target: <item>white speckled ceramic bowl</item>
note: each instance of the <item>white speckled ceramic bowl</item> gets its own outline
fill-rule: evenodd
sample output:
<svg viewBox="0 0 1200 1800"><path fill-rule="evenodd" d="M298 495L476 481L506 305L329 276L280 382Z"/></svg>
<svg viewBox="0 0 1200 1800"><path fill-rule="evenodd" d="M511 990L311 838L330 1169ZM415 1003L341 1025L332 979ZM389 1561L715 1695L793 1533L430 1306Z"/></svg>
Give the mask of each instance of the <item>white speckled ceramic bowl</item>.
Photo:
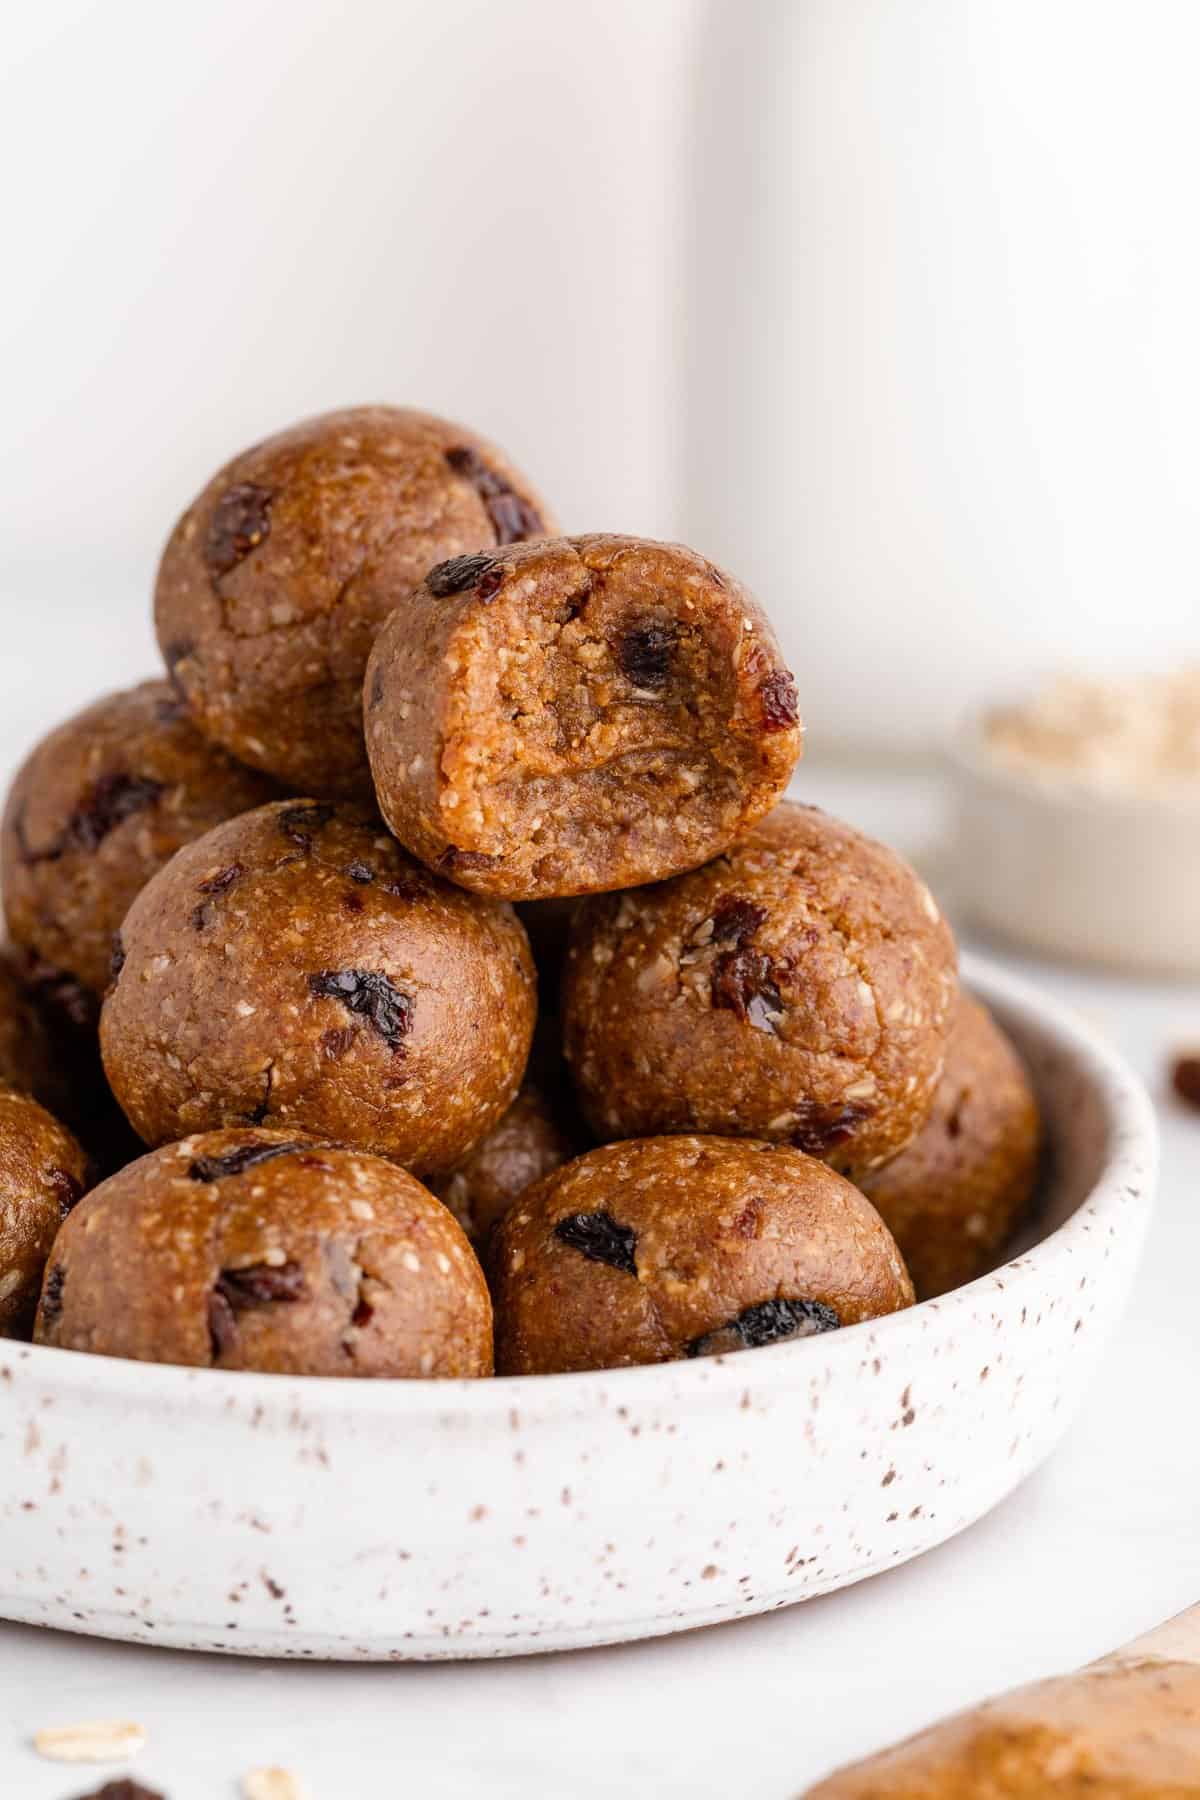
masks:
<svg viewBox="0 0 1200 1800"><path fill-rule="evenodd" d="M922 1553L980 1517L1040 1463L1066 1427L1130 1287L1150 1203L1156 1156L1154 1116L1138 1083L1105 1048L1022 986L976 965L965 972L1022 1047L1047 1112L1055 1162L1035 1242L990 1276L911 1311L809 1340L719 1358L607 1373L463 1383L303 1380L149 1366L0 1343L0 1615L118 1638L219 1651L347 1659L495 1656L639 1638L763 1611L836 1588Z"/></svg>

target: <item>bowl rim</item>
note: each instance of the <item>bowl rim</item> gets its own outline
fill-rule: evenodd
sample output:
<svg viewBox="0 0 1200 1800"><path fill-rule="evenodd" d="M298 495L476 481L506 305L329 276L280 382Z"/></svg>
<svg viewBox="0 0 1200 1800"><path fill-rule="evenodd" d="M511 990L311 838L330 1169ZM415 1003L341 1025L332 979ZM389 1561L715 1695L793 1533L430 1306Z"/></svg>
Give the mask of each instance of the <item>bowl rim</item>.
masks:
<svg viewBox="0 0 1200 1800"><path fill-rule="evenodd" d="M1107 1130L1106 1157L1091 1188L1064 1222L1017 1256L971 1282L902 1311L843 1328L822 1338L823 1358L812 1360L812 1342L788 1343L701 1359L593 1371L470 1379L354 1379L211 1369L135 1361L0 1339L0 1380L15 1370L64 1391L91 1392L153 1406L276 1416L300 1405L336 1419L447 1415L511 1427L513 1415L613 1412L623 1397L646 1404L656 1383L676 1406L741 1402L749 1387L761 1391L824 1374L831 1361L855 1360L865 1348L873 1353L936 1312L950 1333L977 1311L988 1293L1019 1293L1038 1284L1046 1267L1074 1254L1080 1239L1135 1200L1149 1207L1158 1165L1158 1122L1147 1089L1121 1056L1069 1010L1046 998L1033 984L971 953L962 958L963 983L984 1001L1054 1043L1081 1070L1099 1096Z"/></svg>
<svg viewBox="0 0 1200 1800"><path fill-rule="evenodd" d="M942 762L958 777L1054 811L1070 809L1084 814L1123 815L1141 818L1160 816L1164 822L1200 817L1200 785L1183 779L1144 789L1106 789L1081 778L1049 768L1043 774L991 754L987 748L983 729L994 704L979 709L958 722L942 749Z"/></svg>

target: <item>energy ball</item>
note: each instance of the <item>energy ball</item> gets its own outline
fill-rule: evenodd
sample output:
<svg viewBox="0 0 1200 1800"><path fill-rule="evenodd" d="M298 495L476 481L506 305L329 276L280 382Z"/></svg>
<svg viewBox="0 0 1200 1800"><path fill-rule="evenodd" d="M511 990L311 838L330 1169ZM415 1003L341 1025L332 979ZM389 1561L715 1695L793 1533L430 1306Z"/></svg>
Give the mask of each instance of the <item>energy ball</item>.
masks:
<svg viewBox="0 0 1200 1800"><path fill-rule="evenodd" d="M928 1121L913 1143L896 1159L864 1180L861 1186L896 1237L921 1299L941 1294L982 1274L1029 1209L1037 1179L1041 1138L1038 1108L1028 1078L1015 1050L983 1006L964 996L950 1040L945 1068Z"/></svg>
<svg viewBox="0 0 1200 1800"><path fill-rule="evenodd" d="M119 974L104 1004L100 1037L108 1078L128 1118L145 1141L157 1146L201 1130L248 1123L307 1131L392 1158L418 1174L449 1173L497 1123L517 1093L530 1047L536 1008L536 979L526 936L509 905L464 894L411 860L375 819L347 805L287 801L266 806L221 826L184 850L144 888L124 923L116 964Z"/></svg>
<svg viewBox="0 0 1200 1800"><path fill-rule="evenodd" d="M659 886L588 901L579 911L564 978L565 1047L589 1122L599 1140L681 1131L753 1137L791 1144L845 1172L863 1173L897 1154L916 1136L930 1112L958 999L955 942L926 887L895 854L814 808L785 803L711 865Z"/></svg>
<svg viewBox="0 0 1200 1800"><path fill-rule="evenodd" d="M785 787L803 748L795 687L762 609L739 583L687 548L632 537L594 535L527 544L449 561L431 569L409 603L384 624L370 658L365 692L367 745L381 809L393 831L413 853L467 888L518 900L582 894L660 880L715 857L769 809Z"/></svg>
<svg viewBox="0 0 1200 1800"><path fill-rule="evenodd" d="M582 1135L574 1125L569 1112L539 1081L527 1079L507 1113L454 1174L434 1184L434 1191L445 1202L473 1244L484 1244L494 1226L524 1190L577 1155L584 1146Z"/></svg>
<svg viewBox="0 0 1200 1800"><path fill-rule="evenodd" d="M911 1305L913 1290L895 1243L875 1210L847 1180L800 1151L761 1142L688 1136L644 1139L594 1149L529 1189L498 1226L493 1242L492 1272L497 1321L497 1369L501 1374L533 1374L644 1364L734 1351L810 1336Z"/></svg>
<svg viewBox="0 0 1200 1800"><path fill-rule="evenodd" d="M340 411L305 421L242 453L218 473L179 521L162 556L155 599L158 636L164 657L203 731L243 761L278 777L295 791L331 795L370 794L362 728L362 679L374 633L436 562L532 537L554 527L533 488L498 449L458 425L416 411L377 405Z"/></svg>
<svg viewBox="0 0 1200 1800"><path fill-rule="evenodd" d="M451 1214L409 1174L379 1157L278 1131L232 1130L198 1136L143 1157L93 1191L60 1231L45 1278L35 1333L42 1344L142 1361L293 1374L353 1377L478 1377L492 1374L491 1305L481 1268Z"/></svg>
<svg viewBox="0 0 1200 1800"><path fill-rule="evenodd" d="M85 1191L88 1175L86 1154L70 1133L28 1095L0 1088L0 1337L27 1337L32 1327L44 1269L61 1224Z"/></svg>
<svg viewBox="0 0 1200 1800"><path fill-rule="evenodd" d="M0 836L0 858L7 923L13 940L99 997L108 985L113 937L140 888L182 847L224 820L261 804L277 793L272 783L213 748L187 719L184 706L169 684L158 680L103 698L50 734L27 759L10 792Z"/></svg>

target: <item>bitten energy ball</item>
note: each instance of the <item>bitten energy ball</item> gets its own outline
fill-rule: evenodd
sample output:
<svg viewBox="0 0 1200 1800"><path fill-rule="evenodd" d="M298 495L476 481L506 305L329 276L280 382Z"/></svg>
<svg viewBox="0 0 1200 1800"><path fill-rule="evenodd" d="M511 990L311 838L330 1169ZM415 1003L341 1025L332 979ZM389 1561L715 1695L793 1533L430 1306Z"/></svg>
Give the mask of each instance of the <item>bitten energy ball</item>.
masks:
<svg viewBox="0 0 1200 1800"><path fill-rule="evenodd" d="M71 1134L29 1096L0 1088L0 1336L27 1336L32 1326L45 1265L62 1222L84 1192L88 1174L85 1154Z"/></svg>
<svg viewBox="0 0 1200 1800"><path fill-rule="evenodd" d="M554 527L532 487L499 450L460 426L416 411L380 406L337 411L302 423L243 453L217 474L176 526L160 565L155 602L159 643L201 729L243 761L277 776L295 791L328 794L370 793L362 731L362 680L376 630L436 562L532 537Z"/></svg>
<svg viewBox="0 0 1200 1800"><path fill-rule="evenodd" d="M497 1368L503 1374L531 1374L643 1364L734 1351L804 1337L910 1306L913 1290L894 1241L872 1206L842 1176L796 1150L762 1143L704 1137L673 1137L624 1142L591 1151L527 1191L499 1225L493 1243L492 1271L497 1320Z"/></svg>
<svg viewBox="0 0 1200 1800"><path fill-rule="evenodd" d="M36 748L19 773L8 799L0 845L5 912L12 940L100 996L108 984L113 936L141 887L182 847L224 820L275 797L273 784L211 747L188 720L179 697L166 682L151 682L104 698L53 732Z"/></svg>
<svg viewBox="0 0 1200 1800"><path fill-rule="evenodd" d="M786 785L802 748L796 693L769 624L747 590L688 548L629 537L596 535L530 544L446 562L431 570L411 601L384 624L371 657L366 684L367 744L380 805L395 834L415 854L468 888L520 900L592 892L659 880L714 857L769 809Z"/></svg>
<svg viewBox="0 0 1200 1800"><path fill-rule="evenodd" d="M144 1361L307 1375L378 1377L484 1377L492 1372L491 1307L482 1271L452 1216L411 1175L378 1157L275 1131L237 1130L198 1136L144 1157L96 1189L60 1231L45 1278L35 1335L42 1344Z"/></svg>
<svg viewBox="0 0 1200 1800"><path fill-rule="evenodd" d="M1030 1207L1039 1161L1040 1129L1037 1103L1017 1053L982 1005L964 996L949 1044L946 1065L929 1120L913 1143L891 1163L863 1180L862 1187L896 1237L921 1298L933 1297L982 1274Z"/></svg>
<svg viewBox="0 0 1200 1800"><path fill-rule="evenodd" d="M785 803L713 864L668 883L588 902L578 915L564 981L565 1046L589 1121L600 1139L692 1130L790 1143L842 1170L861 1172L880 1164L909 1144L929 1115L958 998L954 940L927 889L898 856L814 808Z"/></svg>
<svg viewBox="0 0 1200 1800"><path fill-rule="evenodd" d="M123 926L117 980L104 1005L101 1034L105 1067L120 1104L146 1142L158 1145L203 1129L248 1122L306 1130L388 1156L419 1173L449 1173L497 1122L515 1097L529 1051L536 1007L536 981L526 935L508 905L470 897L413 862L375 820L349 807L297 802L273 804L228 823L184 850L142 891Z"/></svg>

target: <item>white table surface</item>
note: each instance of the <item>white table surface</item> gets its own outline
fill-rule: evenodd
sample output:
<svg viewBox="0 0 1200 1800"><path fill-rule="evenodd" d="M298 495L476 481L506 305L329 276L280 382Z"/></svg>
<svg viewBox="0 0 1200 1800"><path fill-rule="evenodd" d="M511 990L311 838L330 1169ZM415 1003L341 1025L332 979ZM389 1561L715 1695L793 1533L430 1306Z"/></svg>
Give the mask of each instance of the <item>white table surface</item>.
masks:
<svg viewBox="0 0 1200 1800"><path fill-rule="evenodd" d="M28 1746L36 1727L96 1717L132 1717L147 1726L152 1742L131 1772L173 1800L231 1800L249 1766L279 1762L302 1774L315 1800L411 1795L422 1800L639 1795L785 1800L825 1771L1000 1688L1080 1664L1200 1598L1200 1434L1195 1425L1200 1374L1200 1120L1164 1099L1164 1071L1171 1046L1200 1038L1200 986L1153 985L999 956L1081 1011L1131 1059L1162 1102L1165 1177L1133 1306L1108 1354L1084 1412L1053 1459L993 1515L942 1549L844 1592L763 1618L631 1647L500 1663L337 1667L228 1660L121 1646L0 1623L0 1797L71 1800L105 1779L40 1762ZM0 591L0 606L18 620L0 675L0 769L10 768L32 735L98 690L152 665L148 634L128 600L99 607L81 577L78 605L39 608L12 579ZM918 856L937 838L941 791L929 777L809 768L797 789ZM51 693L35 671L55 668Z"/></svg>

